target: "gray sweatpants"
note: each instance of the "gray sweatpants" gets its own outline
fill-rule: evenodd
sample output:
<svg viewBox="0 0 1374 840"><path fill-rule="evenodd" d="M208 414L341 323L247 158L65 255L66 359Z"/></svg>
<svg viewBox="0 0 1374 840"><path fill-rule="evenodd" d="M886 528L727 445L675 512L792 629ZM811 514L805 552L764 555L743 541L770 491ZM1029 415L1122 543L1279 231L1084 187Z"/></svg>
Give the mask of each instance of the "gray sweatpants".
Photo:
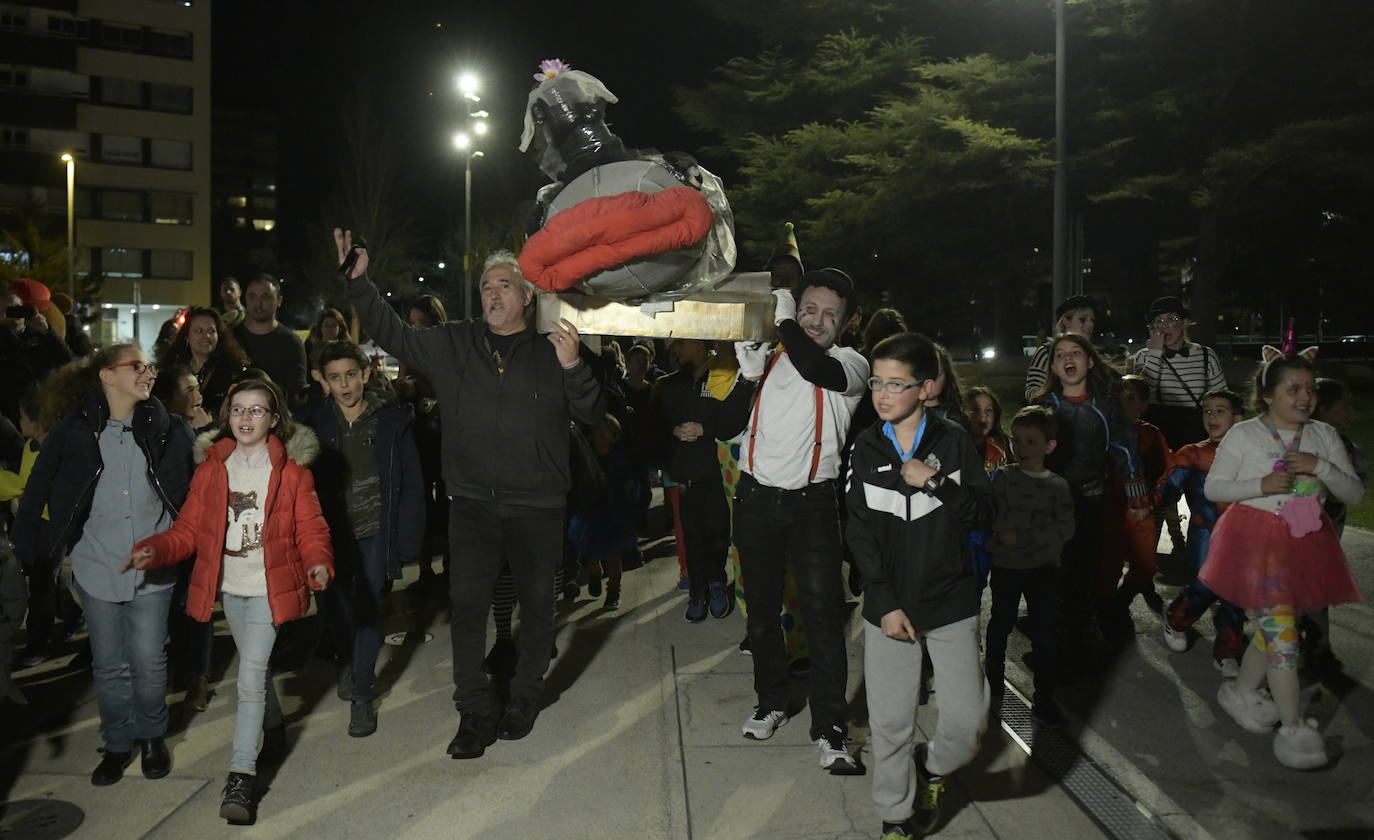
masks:
<svg viewBox="0 0 1374 840"><path fill-rule="evenodd" d="M871 734L873 773L873 797L879 817L886 822L901 822L914 814L917 780L914 754L919 683L922 666L922 646L917 642L900 641L885 636L877 626L864 622L864 668ZM971 617L922 633L932 664L938 718L935 734L926 747L926 770L941 777L959 769L974 759L987 724L988 696L986 680L979 659L977 616Z"/></svg>

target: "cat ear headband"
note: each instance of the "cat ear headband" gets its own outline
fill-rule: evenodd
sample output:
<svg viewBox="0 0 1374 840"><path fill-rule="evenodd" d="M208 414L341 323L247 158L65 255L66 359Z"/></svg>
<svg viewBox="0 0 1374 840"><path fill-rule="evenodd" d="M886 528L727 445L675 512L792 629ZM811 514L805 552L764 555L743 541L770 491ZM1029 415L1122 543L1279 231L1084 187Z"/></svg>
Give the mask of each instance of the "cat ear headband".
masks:
<svg viewBox="0 0 1374 840"><path fill-rule="evenodd" d="M1260 386L1266 387L1267 372L1272 363L1286 355L1281 349L1266 344L1262 348L1262 363L1260 375ZM1310 363L1315 363L1319 348L1314 345L1294 354L1305 359Z"/></svg>

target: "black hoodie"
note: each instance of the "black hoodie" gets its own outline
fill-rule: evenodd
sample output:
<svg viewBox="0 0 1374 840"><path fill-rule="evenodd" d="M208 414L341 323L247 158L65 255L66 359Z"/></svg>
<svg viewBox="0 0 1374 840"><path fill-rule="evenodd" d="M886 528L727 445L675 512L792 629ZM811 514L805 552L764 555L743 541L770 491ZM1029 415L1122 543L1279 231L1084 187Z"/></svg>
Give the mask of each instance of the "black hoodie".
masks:
<svg viewBox="0 0 1374 840"><path fill-rule="evenodd" d="M969 531L990 529L996 519L997 505L982 459L968 435L959 425L928 411L926 428L914 457L936 468L946 479L935 495L908 485L901 477L902 462L892 442L884 435L882 420L861 431L853 447L846 487L848 518L846 538L865 581L863 617L877 627L885 614L901 608L916 631L935 629L978 613L979 595L970 552Z"/></svg>

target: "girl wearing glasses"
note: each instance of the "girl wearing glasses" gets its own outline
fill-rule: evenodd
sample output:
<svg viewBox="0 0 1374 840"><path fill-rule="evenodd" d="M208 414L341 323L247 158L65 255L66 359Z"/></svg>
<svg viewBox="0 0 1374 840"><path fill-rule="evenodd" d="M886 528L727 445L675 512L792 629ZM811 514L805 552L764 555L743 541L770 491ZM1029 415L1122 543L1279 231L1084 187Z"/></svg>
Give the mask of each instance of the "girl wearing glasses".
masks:
<svg viewBox="0 0 1374 840"><path fill-rule="evenodd" d="M318 438L307 427L298 427L281 411L284 401L276 386L266 379L247 379L232 387L220 415L220 429L197 439L198 466L185 506L172 528L135 544L124 569L142 569L172 565L193 554L195 558L187 599L187 614L199 621L210 621L216 598L220 598L239 654L238 701L230 767L220 815L233 824L253 822L253 794L260 739L270 686L266 669L279 625L307 614L311 590L323 590L333 575L332 547L308 467L319 452Z"/></svg>
<svg viewBox="0 0 1374 840"><path fill-rule="evenodd" d="M169 526L186 494L191 470L192 433L183 419L170 415L150 393L158 371L136 345L120 343L59 369L43 386L48 415L58 417L37 458L24 493L12 538L26 568L51 568L69 554L74 582L87 618L104 756L90 778L94 785L116 784L132 761L135 745L140 745L144 777L158 779L168 774L172 763L164 741L167 725L165 636L176 573L171 568L122 576L121 567L135 543ZM51 538L41 550L39 535L46 509Z"/></svg>

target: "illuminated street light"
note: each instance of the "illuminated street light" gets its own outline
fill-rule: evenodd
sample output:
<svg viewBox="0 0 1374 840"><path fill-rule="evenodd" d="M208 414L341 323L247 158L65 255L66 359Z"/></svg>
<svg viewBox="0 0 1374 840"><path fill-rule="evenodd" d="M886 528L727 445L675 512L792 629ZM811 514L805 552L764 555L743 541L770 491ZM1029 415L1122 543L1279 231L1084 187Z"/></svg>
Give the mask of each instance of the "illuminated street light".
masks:
<svg viewBox="0 0 1374 840"><path fill-rule="evenodd" d="M465 133L460 132L454 135L452 143L458 150L467 150L471 144L471 138Z"/></svg>
<svg viewBox="0 0 1374 840"><path fill-rule="evenodd" d="M486 121L479 120L473 124L473 130L475 134L482 135L486 135L488 128Z"/></svg>
<svg viewBox="0 0 1374 840"><path fill-rule="evenodd" d="M476 76L470 73L463 73L458 77L457 84L458 89L463 96L468 99L475 102L480 101L477 92L479 82Z"/></svg>
<svg viewBox="0 0 1374 840"><path fill-rule="evenodd" d="M75 160L73 155L69 153L63 153L59 159L66 164L67 192L67 236L68 290L73 300L79 299L74 278L74 202Z"/></svg>

